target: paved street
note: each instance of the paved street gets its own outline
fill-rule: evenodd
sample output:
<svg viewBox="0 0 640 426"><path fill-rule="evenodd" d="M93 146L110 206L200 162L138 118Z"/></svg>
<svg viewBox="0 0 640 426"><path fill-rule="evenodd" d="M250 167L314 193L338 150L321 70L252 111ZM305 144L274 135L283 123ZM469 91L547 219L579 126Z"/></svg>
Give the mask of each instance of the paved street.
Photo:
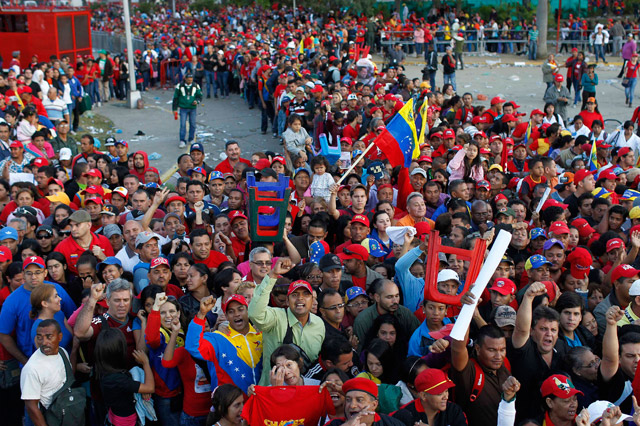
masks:
<svg viewBox="0 0 640 426"><path fill-rule="evenodd" d="M93 111L112 120L116 129L121 129L122 133L115 134L116 138L130 141L130 151L143 150L150 154L156 152L162 155L160 159L151 161L162 173L171 168L180 154L188 151L178 149L178 122L174 121L171 109L172 90L153 90L143 94L145 110L131 110L126 108L122 102L111 102ZM500 57L465 57L466 70L457 72L458 93L471 92L476 98L479 93L490 98L499 94L508 100L517 100L522 107L521 111L528 112L535 108L542 108L544 88L539 62L533 65L513 66L514 61L523 61L523 57L504 56ZM260 134L260 109L249 110L244 100L237 95L231 95L230 99L206 99L198 111L198 140L204 143L208 164L214 164L218 162L226 140L234 139L239 141L245 158L255 151L273 150L277 151L281 149L279 142L269 133L265 135ZM633 110L624 105L624 90L616 78L620 64L596 68L600 83L597 92L600 109L606 119L614 118L622 121L630 119ZM422 64L416 58L408 58L407 74L412 77L421 77ZM567 115L572 117L580 111L569 107ZM437 84L442 85L442 75L439 69ZM474 103L488 106L488 101ZM145 136L135 136L140 129ZM557 62L565 62L562 56Z"/></svg>

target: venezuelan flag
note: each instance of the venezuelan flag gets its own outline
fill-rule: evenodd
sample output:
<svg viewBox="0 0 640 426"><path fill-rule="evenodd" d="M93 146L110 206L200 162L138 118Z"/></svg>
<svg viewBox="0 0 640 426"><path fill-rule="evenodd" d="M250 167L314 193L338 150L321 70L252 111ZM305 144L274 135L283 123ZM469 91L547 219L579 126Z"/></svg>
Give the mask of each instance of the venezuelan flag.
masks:
<svg viewBox="0 0 640 426"><path fill-rule="evenodd" d="M597 143L594 141L592 145L591 151L589 157L588 167L589 171L594 171L598 169L599 168L597 158L597 146L596 148Z"/></svg>
<svg viewBox="0 0 640 426"><path fill-rule="evenodd" d="M419 147L417 143L417 134L413 106L413 99L410 99L394 117L390 121L383 132L377 136L374 142L379 149L383 152L393 167L400 166L409 167L413 158L419 157Z"/></svg>

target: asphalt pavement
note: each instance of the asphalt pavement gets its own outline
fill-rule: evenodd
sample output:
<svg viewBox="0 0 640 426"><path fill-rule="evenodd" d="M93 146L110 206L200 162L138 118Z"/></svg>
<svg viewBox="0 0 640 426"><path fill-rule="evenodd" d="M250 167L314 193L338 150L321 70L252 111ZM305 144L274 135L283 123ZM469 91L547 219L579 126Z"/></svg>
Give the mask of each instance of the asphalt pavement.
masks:
<svg viewBox="0 0 640 426"><path fill-rule="evenodd" d="M144 109L128 109L122 101L112 101L93 111L109 119L114 123L114 136L118 139L124 139L130 142L130 151L145 150L154 159L154 153L160 154L160 158L151 160L151 165L157 167L162 174L169 172L176 163L177 157L189 149L178 149L178 121L174 121L171 111L172 90L155 89L143 93ZM476 98L481 94L487 97L487 101L475 101L474 105L482 104L488 107L490 98L499 95L508 100L516 100L526 114L535 108L542 108L544 104L542 99L546 86L542 83L541 61L530 62L521 56L505 55L499 56L464 56L465 69L456 72L458 94L469 92ZM260 112L258 108L249 111L246 101L237 94L233 94L227 99L205 99L202 105L198 107L197 128L197 140L204 144L207 164L219 163L226 140L234 139L239 142L244 157L248 159L253 152L266 150L281 151L280 141L272 137L271 131L263 136L260 131ZM624 89L617 78L621 64L618 60L607 65L601 65L596 69L599 79L596 96L604 118L622 121L630 119L634 109L624 106ZM423 65L421 58L408 57L405 65L407 75L413 78L422 76ZM567 107L567 115L571 118L579 112L579 108ZM605 130L612 131L617 123L613 121L607 121ZM443 79L441 70L438 70L437 85L442 85ZM564 63L565 56L560 56L557 63ZM379 58L374 57L379 67L382 62ZM639 104L640 100L634 100L634 107ZM562 69L562 74L566 74L566 69Z"/></svg>

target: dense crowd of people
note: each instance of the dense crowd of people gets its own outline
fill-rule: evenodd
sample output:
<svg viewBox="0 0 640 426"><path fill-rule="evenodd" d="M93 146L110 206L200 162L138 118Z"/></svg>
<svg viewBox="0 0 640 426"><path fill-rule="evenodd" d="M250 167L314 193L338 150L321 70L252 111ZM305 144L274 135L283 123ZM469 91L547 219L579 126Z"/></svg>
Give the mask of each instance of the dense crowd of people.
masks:
<svg viewBox="0 0 640 426"><path fill-rule="evenodd" d="M298 11L293 20L286 9L225 9L216 14L143 17L136 13L135 30L149 36L147 82L153 88L157 57L176 49L196 66L178 73L173 108L185 124L179 139L187 151L176 158L177 171L164 182L143 151L134 151L127 141L81 134L76 103L87 93L106 103L110 88L108 51L91 58L22 62L16 54L0 84L0 278L0 407L6 424L53 425L311 425L615 425L625 421L640 424L640 371L640 217L638 109L620 130L606 134L594 91L576 117L567 116L568 90L555 72L542 110L522 111L516 100L495 96L485 102L455 91L455 78L439 88L428 72L419 80L405 76L400 53L378 68L366 54L368 20ZM185 131L193 109L210 97L209 82L215 96L244 96L248 107L262 109L262 130L281 139L282 150L248 152L235 140L225 142L223 162L206 164L205 147ZM512 236L482 295L472 292L477 272L500 232ZM256 203L254 186L287 207L271 240L260 233L261 223L281 210ZM94 24L117 28L116 9L97 9ZM475 313L459 338L451 337L459 315L469 304ZM214 62L213 77L198 80L198 56ZM403 139L400 128L416 129L415 136ZM428 257L434 245L443 249Z"/></svg>

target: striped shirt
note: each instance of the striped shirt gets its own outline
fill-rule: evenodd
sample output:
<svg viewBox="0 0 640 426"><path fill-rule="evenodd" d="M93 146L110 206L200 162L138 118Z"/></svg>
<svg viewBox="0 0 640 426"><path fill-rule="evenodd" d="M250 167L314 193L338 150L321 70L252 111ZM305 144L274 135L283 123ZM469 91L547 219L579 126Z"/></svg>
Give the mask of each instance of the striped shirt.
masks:
<svg viewBox="0 0 640 426"><path fill-rule="evenodd" d="M51 121L56 121L63 120L65 115L69 115L68 114L67 104L61 99L57 98L52 101L48 97L42 101L45 108L48 116Z"/></svg>

